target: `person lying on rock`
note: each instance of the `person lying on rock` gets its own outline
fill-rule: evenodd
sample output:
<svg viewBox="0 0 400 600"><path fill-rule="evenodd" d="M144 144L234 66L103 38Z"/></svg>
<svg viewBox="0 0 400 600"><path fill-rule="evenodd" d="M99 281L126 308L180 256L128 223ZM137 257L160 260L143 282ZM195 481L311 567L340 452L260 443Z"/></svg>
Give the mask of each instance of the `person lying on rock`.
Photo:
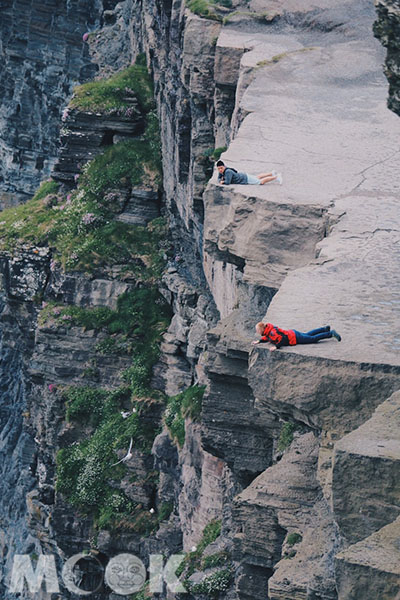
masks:
<svg viewBox="0 0 400 600"><path fill-rule="evenodd" d="M320 340L335 337L340 343L341 337L335 330L331 330L329 325L324 327L318 328L305 333L294 330L284 330L270 323L258 322L255 327L257 334L261 336L260 340L251 342L254 345L269 342L274 345L270 349L271 352L284 346L290 346L298 344L305 344L316 343Z"/></svg>
<svg viewBox="0 0 400 600"><path fill-rule="evenodd" d="M263 185L266 183L276 180L281 186L282 182L282 175L273 171L269 173L262 173L256 176L243 172L239 172L232 168L225 166L223 161L219 160L216 164L218 172L218 182L224 185L235 184Z"/></svg>

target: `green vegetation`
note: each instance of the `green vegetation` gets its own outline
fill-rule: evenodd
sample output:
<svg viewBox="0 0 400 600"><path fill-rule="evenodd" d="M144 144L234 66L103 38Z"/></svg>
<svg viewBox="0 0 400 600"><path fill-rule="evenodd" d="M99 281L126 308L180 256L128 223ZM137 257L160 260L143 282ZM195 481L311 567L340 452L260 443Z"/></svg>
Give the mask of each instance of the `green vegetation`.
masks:
<svg viewBox="0 0 400 600"><path fill-rule="evenodd" d="M39 322L41 326L50 322L64 326L74 325L83 327L87 330L102 330L111 335L124 334L125 338L135 341L135 354L140 353L142 357L154 349L154 345L158 346L161 334L167 329L171 316L171 308L155 286L133 289L121 295L117 301L117 308L114 310L107 307L94 307L86 308L73 305L66 306L50 302L40 311ZM108 342L110 349L114 346Z"/></svg>
<svg viewBox="0 0 400 600"><path fill-rule="evenodd" d="M302 541L302 535L296 532L288 535L286 539L286 543L290 546L292 546Z"/></svg>
<svg viewBox="0 0 400 600"><path fill-rule="evenodd" d="M203 594L209 597L217 597L219 593L229 589L232 579L232 572L231 568L227 567L216 572L204 578L204 579L201 583L195 584L185 581L185 585L191 594Z"/></svg>
<svg viewBox="0 0 400 600"><path fill-rule="evenodd" d="M103 339L97 343L94 349L97 354L106 355L110 354L115 355L128 355L132 353L133 349L133 344L131 340L125 335L112 334L114 335L107 337Z"/></svg>
<svg viewBox="0 0 400 600"><path fill-rule="evenodd" d="M115 114L131 116L133 100L137 99L141 113L148 113L154 106L152 82L147 69L145 55L140 55L137 59L135 65L129 67L106 79L101 79L86 83L75 88L73 97L69 106L81 110L105 112L107 114Z"/></svg>
<svg viewBox="0 0 400 600"><path fill-rule="evenodd" d="M113 413L115 408L118 397L105 390L97 389L89 387L70 387L64 393L64 398L66 402L66 418L67 422L80 421L86 422L95 427L99 425L105 418L108 413Z"/></svg>
<svg viewBox="0 0 400 600"><path fill-rule="evenodd" d="M126 272L146 281L160 277L164 264L166 225L162 218L155 219L146 226L134 226L113 220L116 196L112 189L118 187L118 181L129 180L132 185L154 175L156 165L143 156L149 151L149 143L134 140L122 142L112 147L89 164L76 191L66 197L50 195L43 197L42 186L36 196L25 204L3 210L0 223L0 248L12 251L23 243L38 246L50 246L53 250L54 260L61 263L66 270L83 270L90 273L97 268L127 263ZM100 164L104 176L94 183ZM55 182L46 182L50 187Z"/></svg>
<svg viewBox="0 0 400 600"><path fill-rule="evenodd" d="M282 59L294 54L302 53L310 51L316 49L313 47L307 47L296 50L284 52L273 56L271 59L265 59L257 63L256 68L260 68L264 66L271 65L277 63L282 60Z"/></svg>
<svg viewBox="0 0 400 600"><path fill-rule="evenodd" d="M224 146L223 147L219 147L214 149L213 148L209 148L205 150L202 156L206 159L206 160L214 162L219 160L222 153L226 151L228 147Z"/></svg>
<svg viewBox="0 0 400 600"><path fill-rule="evenodd" d="M139 533L148 534L156 528L160 519L164 519L170 507L162 506L158 517L149 513L126 497L116 486L125 474L125 465L112 466L117 460L116 449L128 449L131 438L134 449L143 453L149 453L155 437L159 430L159 421L156 415L160 413L163 398L162 393L149 389L152 367L158 358L160 337L169 322L170 309L163 298L155 288L138 288L124 294L118 299L116 311L103 307L86 309L74 306L60 307L47 305L40 316L42 323L54 318L63 324L67 321L92 329L101 329L111 334L124 334L132 340L133 365L122 374L126 385L113 391L84 387L71 387L64 391L67 421L89 426L92 431L84 440L59 451L57 458L57 488L71 504L83 512L94 516L98 528L113 528L123 526ZM123 412L131 413L124 419ZM153 486L154 482L149 480L148 484Z"/></svg>
<svg viewBox="0 0 400 600"><path fill-rule="evenodd" d="M146 226L134 226L114 220L132 186L147 185L157 188L161 181L160 143L157 117L151 109L153 94L151 81L143 66L135 65L106 81L89 83L92 96L85 92L84 98L98 98L96 90L106 98L103 110L112 95L112 91L124 89L116 82L126 82L130 76L133 81L137 76L137 93L146 116L146 129L140 138L122 141L111 146L84 166L75 191L68 194L61 193L57 184L51 180L43 183L33 198L25 204L10 208L2 212L0 224L0 249L12 251L24 244L34 246L49 246L53 252L52 269L60 262L65 270L79 270L91 273L100 268L124 265L122 276L132 275L143 282L159 278L164 265L166 225L163 219L157 218ZM100 104L96 104L96 109L101 109Z"/></svg>
<svg viewBox="0 0 400 600"><path fill-rule="evenodd" d="M221 551L214 554L206 556L202 559L201 564L201 570L203 571L208 568L212 568L222 566L228 563L230 563L231 559L231 554L226 551Z"/></svg>
<svg viewBox="0 0 400 600"><path fill-rule="evenodd" d="M222 22L223 18L220 12L226 12L226 10L232 8L232 0L187 0L187 5L190 10L195 14L201 17Z"/></svg>
<svg viewBox="0 0 400 600"><path fill-rule="evenodd" d="M140 139L127 140L111 146L84 166L81 175L76 175L77 189L65 195L54 181L46 181L29 203L3 211L0 224L0 248L12 251L23 245L48 246L53 253L52 270L60 263L65 270L76 270L92 273L101 268L102 274L112 267L123 277L135 277L136 287L119 297L115 311L106 307L85 308L44 302L38 323L54 327L70 327L74 325L102 333L94 350L100 354L124 353L132 356L132 365L122 375L123 385L114 391L86 386L74 386L62 390L66 408L66 419L84 432L84 439L60 450L57 456L57 491L83 514L93 516L97 528L124 529L147 535L157 528L160 520L167 518L173 507L166 504L160 506L159 515L153 514L132 500L119 488L119 484L126 475L125 463L116 464L120 455L128 450L131 441L134 454L149 455L155 437L159 431L164 398L161 393L150 389L152 368L158 358L160 339L170 320L170 309L157 287L164 265L166 249L166 223L159 217L146 226L134 226L115 220L134 186L148 185L157 188L161 181L160 144L157 119L154 110L152 84L142 57L137 64L107 80L99 80L77 88L70 107L132 117L138 107L145 120L145 130ZM94 379L100 374L93 356L82 373ZM154 472L139 484L149 488L149 498L155 488Z"/></svg>
<svg viewBox="0 0 400 600"><path fill-rule="evenodd" d="M195 14L202 17L209 19L218 21L222 21L222 17L217 14L212 8L212 4L206 0L188 0L187 3L188 8Z"/></svg>
<svg viewBox="0 0 400 600"><path fill-rule="evenodd" d="M291 422L285 422L281 430L280 435L277 446L277 451L282 452L290 446L293 440L295 428L295 424Z"/></svg>
<svg viewBox="0 0 400 600"><path fill-rule="evenodd" d="M193 386L179 394L168 399L167 408L164 416L164 420L172 438L181 448L185 440L185 418L188 417L195 421L200 418L202 407L202 400L206 386Z"/></svg>
<svg viewBox="0 0 400 600"><path fill-rule="evenodd" d="M160 506L160 507L158 511L158 518L160 522L168 519L171 514L173 510L173 503L171 502L163 502Z"/></svg>
<svg viewBox="0 0 400 600"><path fill-rule="evenodd" d="M144 516L142 507L129 500L121 490L115 489L115 484L122 479L126 469L123 464L112 466L117 460L116 450L121 449L127 450L132 439L134 449L144 453L150 453L154 438L159 430L154 414L154 405L161 402L161 398L130 399L132 389L128 387L112 391L82 387L71 387L65 391L67 421L90 425L95 430L82 441L60 450L57 456L57 491L62 493L68 502L86 514L92 514L95 518L98 528L116 527L123 519L132 529L141 533L149 533L157 524L157 518L146 512ZM130 400L132 408L130 415L124 419L121 413Z"/></svg>
<svg viewBox="0 0 400 600"><path fill-rule="evenodd" d="M42 182L39 188L36 193L31 200L37 202L48 196L53 194L57 194L59 186L56 182L50 179Z"/></svg>
<svg viewBox="0 0 400 600"><path fill-rule="evenodd" d="M206 547L217 539L221 532L221 520L213 520L204 527L202 538L198 544L196 550L187 554L177 570L176 575L179 577L184 574L185 584L188 578L197 570L203 570L202 564L203 554Z"/></svg>

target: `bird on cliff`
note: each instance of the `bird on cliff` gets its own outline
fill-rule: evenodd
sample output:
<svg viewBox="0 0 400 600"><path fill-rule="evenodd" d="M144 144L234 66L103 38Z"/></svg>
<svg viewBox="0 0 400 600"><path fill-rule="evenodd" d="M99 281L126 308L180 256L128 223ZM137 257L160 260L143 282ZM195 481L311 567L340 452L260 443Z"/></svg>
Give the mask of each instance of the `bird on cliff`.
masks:
<svg viewBox="0 0 400 600"><path fill-rule="evenodd" d="M131 459L133 455L131 451L132 450L133 440L131 437L130 442L130 443L128 451L126 455L116 463L110 466L115 466L121 463L126 462Z"/></svg>

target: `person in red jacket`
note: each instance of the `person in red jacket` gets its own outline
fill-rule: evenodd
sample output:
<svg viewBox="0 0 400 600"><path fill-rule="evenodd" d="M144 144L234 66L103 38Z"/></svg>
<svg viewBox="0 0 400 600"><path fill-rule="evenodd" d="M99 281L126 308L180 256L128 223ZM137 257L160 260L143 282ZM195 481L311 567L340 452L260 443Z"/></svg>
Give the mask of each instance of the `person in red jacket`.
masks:
<svg viewBox="0 0 400 600"><path fill-rule="evenodd" d="M318 328L305 333L294 330L284 330L270 323L259 322L256 326L256 333L261 336L261 339L257 341L252 341L253 345L269 342L274 345L270 349L271 352L284 346L315 343L320 340L335 337L340 343L341 337L335 330L331 330L329 325L324 327Z"/></svg>

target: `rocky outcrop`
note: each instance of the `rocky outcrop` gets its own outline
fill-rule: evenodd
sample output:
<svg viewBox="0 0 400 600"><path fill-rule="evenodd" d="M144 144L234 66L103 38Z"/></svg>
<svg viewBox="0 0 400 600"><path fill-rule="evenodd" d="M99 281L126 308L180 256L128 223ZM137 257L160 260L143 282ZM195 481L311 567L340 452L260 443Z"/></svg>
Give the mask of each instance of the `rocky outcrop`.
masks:
<svg viewBox="0 0 400 600"><path fill-rule="evenodd" d="M400 499L399 476L400 461L399 450L399 439L400 393L398 392L378 407L371 419L336 443L333 464L333 507L341 534L351 543L360 541L390 522L395 521L400 513Z"/></svg>
<svg viewBox="0 0 400 600"><path fill-rule="evenodd" d="M307 598L311 590L322 598L335 598L335 587L331 551L337 543L333 517L323 500L321 490L315 476L318 457L318 440L310 433L297 438L281 461L267 470L252 482L250 486L235 498L233 508L233 523L237 532L234 537L236 559L240 565L237 575L237 593L240 598L264 598L268 587L268 597L275 600Z"/></svg>
<svg viewBox="0 0 400 600"><path fill-rule="evenodd" d="M339 524L341 509L339 498L330 509L331 497L342 489L336 476L332 485L332 456L337 441L370 419L375 409L398 389L399 364L393 348L397 348L393 310L391 291L397 288L397 258L392 269L384 269L398 240L398 220L393 218L398 193L397 184L381 178L380 163L394 173L398 149L392 133L400 126L385 108L379 50L370 43L365 54L359 32L347 21L346 34L339 45L326 34L324 44L316 33L300 46L295 46L296 36L270 35L269 45L255 44L249 28L247 44L254 47L242 57L243 87L235 109L234 136L223 160L232 166L254 173L266 170L259 156L272 156L267 168L284 171L284 185L218 188L212 179L206 193L204 271L226 323L225 347L237 349L238 334L233 324L243 298L238 292L237 283L267 283L271 290L267 311L254 316L253 324L260 319L306 331L329 322L339 330L344 340L282 350L271 355L262 345L250 353L248 374L242 371L251 388L252 409L257 425L273 443L277 436L264 420L273 415L293 422L294 426L311 428L317 436L314 462L310 469L316 485L309 528L300 528L303 541L290 559L282 555L289 552L284 519L279 520L270 491L280 481L290 481L291 474L284 471L284 460L266 470L234 500L234 523L238 526L235 587L238 598L270 597L275 598L336 598L334 557L345 540L335 524L337 506ZM218 433L206 434L218 410L216 402L212 402L214 373L233 373L220 358L216 360L210 351L210 391L203 404L206 444L229 457L232 447L218 449ZM330 18L344 34L336 11L314 12L314 25L326 30ZM370 122L380 120L372 162L366 144L371 132ZM230 400L227 419L230 429L248 424L233 408ZM308 2L304 2L292 22L304 26L310 16ZM354 84L369 104L361 110L352 103ZM355 69L344 66L349 50L362 53ZM242 351L252 338L252 331L242 328ZM397 487L388 483L385 501L392 505L391 496ZM237 34L237 46L244 45L244 26ZM358 486L360 497L368 497L368 488ZM343 106L353 107L343 123ZM387 517L390 521L398 515L394 509ZM332 132L341 129L340 143ZM380 136L383 127L388 132L385 141ZM249 149L258 144L255 158ZM386 323L388 334L382 334L382 323ZM291 493L285 490L281 497L289 499ZM266 119L265 105L273 118ZM221 417L216 428L223 429ZM363 119L371 108L371 118ZM232 40L236 33L232 24Z"/></svg>
<svg viewBox="0 0 400 600"><path fill-rule="evenodd" d="M336 576L339 600L357 600L362 597L397 599L400 593L400 554L399 547L400 523L398 518L394 523L389 524L370 536L336 555L335 559L336 567Z"/></svg>
<svg viewBox="0 0 400 600"><path fill-rule="evenodd" d="M97 112L74 109L66 109L63 128L60 135L61 145L57 161L52 175L54 179L66 183L74 183L82 171L83 166L90 160L100 153L104 152L105 148L120 140L139 136L143 132L144 124L143 115L134 96L129 99L128 115L106 115L102 111Z"/></svg>
<svg viewBox="0 0 400 600"><path fill-rule="evenodd" d="M381 42L387 50L385 65L385 73L389 83L389 90L388 107L400 116L400 45L399 41L400 23L400 5L398 0L376 0L375 4L377 13L377 19L374 24L374 34Z"/></svg>

